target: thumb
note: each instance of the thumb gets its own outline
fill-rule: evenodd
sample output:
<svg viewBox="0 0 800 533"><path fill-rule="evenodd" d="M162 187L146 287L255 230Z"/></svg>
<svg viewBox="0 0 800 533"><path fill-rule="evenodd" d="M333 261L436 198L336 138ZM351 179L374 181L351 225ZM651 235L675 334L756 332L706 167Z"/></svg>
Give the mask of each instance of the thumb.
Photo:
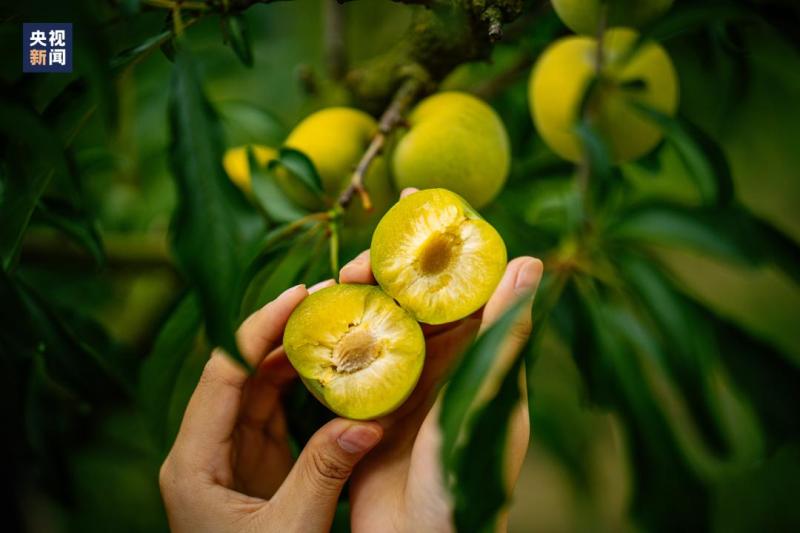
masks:
<svg viewBox="0 0 800 533"><path fill-rule="evenodd" d="M314 434L307 444L281 487L271 501L285 518L287 524L303 524L303 529L309 531L327 531L331 525L339 495L357 462L382 439L383 433L381 426L375 422L360 422L343 419L335 419L324 426Z"/></svg>

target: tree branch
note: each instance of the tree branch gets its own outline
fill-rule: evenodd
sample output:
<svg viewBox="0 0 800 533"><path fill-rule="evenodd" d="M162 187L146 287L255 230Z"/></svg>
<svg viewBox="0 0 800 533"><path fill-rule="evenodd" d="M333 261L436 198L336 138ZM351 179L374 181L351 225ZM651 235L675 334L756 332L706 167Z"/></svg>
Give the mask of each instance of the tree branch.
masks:
<svg viewBox="0 0 800 533"><path fill-rule="evenodd" d="M429 0L425 2L398 0L404 3L424 4L424 7L415 8L411 24L405 36L390 50L347 74L345 81L360 105L373 113L385 108L404 76L404 70L411 66L423 69L433 82L439 82L457 66L463 63L487 58L495 40L501 36L502 25L516 19L522 11L523 0Z"/></svg>
<svg viewBox="0 0 800 533"><path fill-rule="evenodd" d="M372 162L381 152L389 135L401 122L406 111L422 91L425 83L419 77L408 76L396 92L390 104L382 115L378 125L378 130L354 171L350 184L341 194L338 201L339 206L346 208L352 200L353 196L357 193L365 210L369 211L372 207L371 200L363 184L367 172Z"/></svg>

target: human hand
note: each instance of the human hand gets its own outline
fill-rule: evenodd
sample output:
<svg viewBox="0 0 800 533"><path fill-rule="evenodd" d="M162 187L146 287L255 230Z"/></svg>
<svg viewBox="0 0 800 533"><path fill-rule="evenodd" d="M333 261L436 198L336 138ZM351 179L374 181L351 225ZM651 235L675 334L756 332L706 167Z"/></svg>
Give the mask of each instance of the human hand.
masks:
<svg viewBox="0 0 800 533"><path fill-rule="evenodd" d="M531 306L542 275L542 264L537 258L521 257L509 262L504 276L494 293L481 312L458 322L437 326L423 326L426 342L426 361L419 383L409 399L396 411L378 420L385 432L381 443L356 468L350 484L351 521L352 531L452 531L452 505L443 479L440 458L440 434L438 420L438 402L440 386L459 355L463 353L477 334L492 324L520 297L528 298L528 304L519 316L507 340L496 357L493 371L500 372L507 370L528 339L531 329ZM529 422L524 380L521 384L523 399L512 415L509 432L505 477L509 491L513 488L520 471L529 440ZM370 266L369 251L365 251L340 271L341 283L375 283ZM403 196L414 193L415 189L405 189ZM501 530L505 529L505 515L499 525Z"/></svg>
<svg viewBox="0 0 800 533"><path fill-rule="evenodd" d="M352 469L382 437L382 427L376 423L335 419L316 431L294 464L290 453L285 415L280 402L281 390L297 376L280 346L286 321L293 310L309 293L304 286L295 286L245 320L237 334L237 340L242 354L255 370L252 376L218 349L214 351L189 402L176 440L161 469L160 483L171 529L178 532L304 531L329 531L339 494Z"/></svg>

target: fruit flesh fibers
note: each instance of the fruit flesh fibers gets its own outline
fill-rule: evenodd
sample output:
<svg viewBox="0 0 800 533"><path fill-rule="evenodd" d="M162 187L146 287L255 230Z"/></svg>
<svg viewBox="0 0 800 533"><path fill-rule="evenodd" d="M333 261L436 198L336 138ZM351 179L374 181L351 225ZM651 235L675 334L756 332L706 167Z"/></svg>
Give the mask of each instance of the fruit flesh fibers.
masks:
<svg viewBox="0 0 800 533"><path fill-rule="evenodd" d="M590 122L606 144L615 163L622 163L639 158L656 146L663 136L660 129L631 104L640 103L668 115L674 115L678 104L678 84L675 69L665 50L656 43L645 43L632 56L628 52L638 38L638 32L625 28L617 28L605 32L603 51L604 61L599 82L588 104ZM531 112L539 132L551 149L567 160L578 162L583 158L583 145L575 129L579 121L579 115L586 91L595 75L597 54L597 42L595 38L574 36L559 40L546 50L533 70L529 85Z"/></svg>
<svg viewBox="0 0 800 533"><path fill-rule="evenodd" d="M463 198L450 191L442 189L428 189L411 194L392 207L379 223L372 240L371 259L374 276L383 289L419 321L431 324L447 323L466 317L486 303L502 277L506 266L506 250L502 239L495 229L478 215Z"/></svg>
<svg viewBox="0 0 800 533"><path fill-rule="evenodd" d="M354 419L372 419L388 413L397 408L413 391L423 367L425 351L424 338L419 324L388 296L375 286L342 284L323 289L308 296L295 310L288 321L284 336L284 346L287 356L305 384L318 399L339 415Z"/></svg>
<svg viewBox="0 0 800 533"><path fill-rule="evenodd" d="M469 94L454 91L438 93L421 101L408 117L409 129L398 141L392 156L392 169L397 188L415 187L423 189L441 187L451 190L462 196L475 208L482 208L498 195L506 180L510 166L510 144L504 124L495 111L483 101Z"/></svg>

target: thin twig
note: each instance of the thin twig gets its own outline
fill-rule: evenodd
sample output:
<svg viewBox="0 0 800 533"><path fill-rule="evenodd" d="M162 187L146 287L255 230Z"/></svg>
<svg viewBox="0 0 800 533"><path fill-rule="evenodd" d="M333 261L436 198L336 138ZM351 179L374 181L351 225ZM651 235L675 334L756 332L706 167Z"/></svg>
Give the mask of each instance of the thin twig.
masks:
<svg viewBox="0 0 800 533"><path fill-rule="evenodd" d="M401 85L395 94L390 104L382 115L378 125L378 130L358 164L352 176L349 186L343 191L338 200L338 205L345 209L350 203L354 195L359 194L363 208L368 211L372 209L372 204L368 193L364 187L364 178L372 162L381 152L389 135L401 122L404 114L423 88L423 82L417 77L408 77Z"/></svg>

